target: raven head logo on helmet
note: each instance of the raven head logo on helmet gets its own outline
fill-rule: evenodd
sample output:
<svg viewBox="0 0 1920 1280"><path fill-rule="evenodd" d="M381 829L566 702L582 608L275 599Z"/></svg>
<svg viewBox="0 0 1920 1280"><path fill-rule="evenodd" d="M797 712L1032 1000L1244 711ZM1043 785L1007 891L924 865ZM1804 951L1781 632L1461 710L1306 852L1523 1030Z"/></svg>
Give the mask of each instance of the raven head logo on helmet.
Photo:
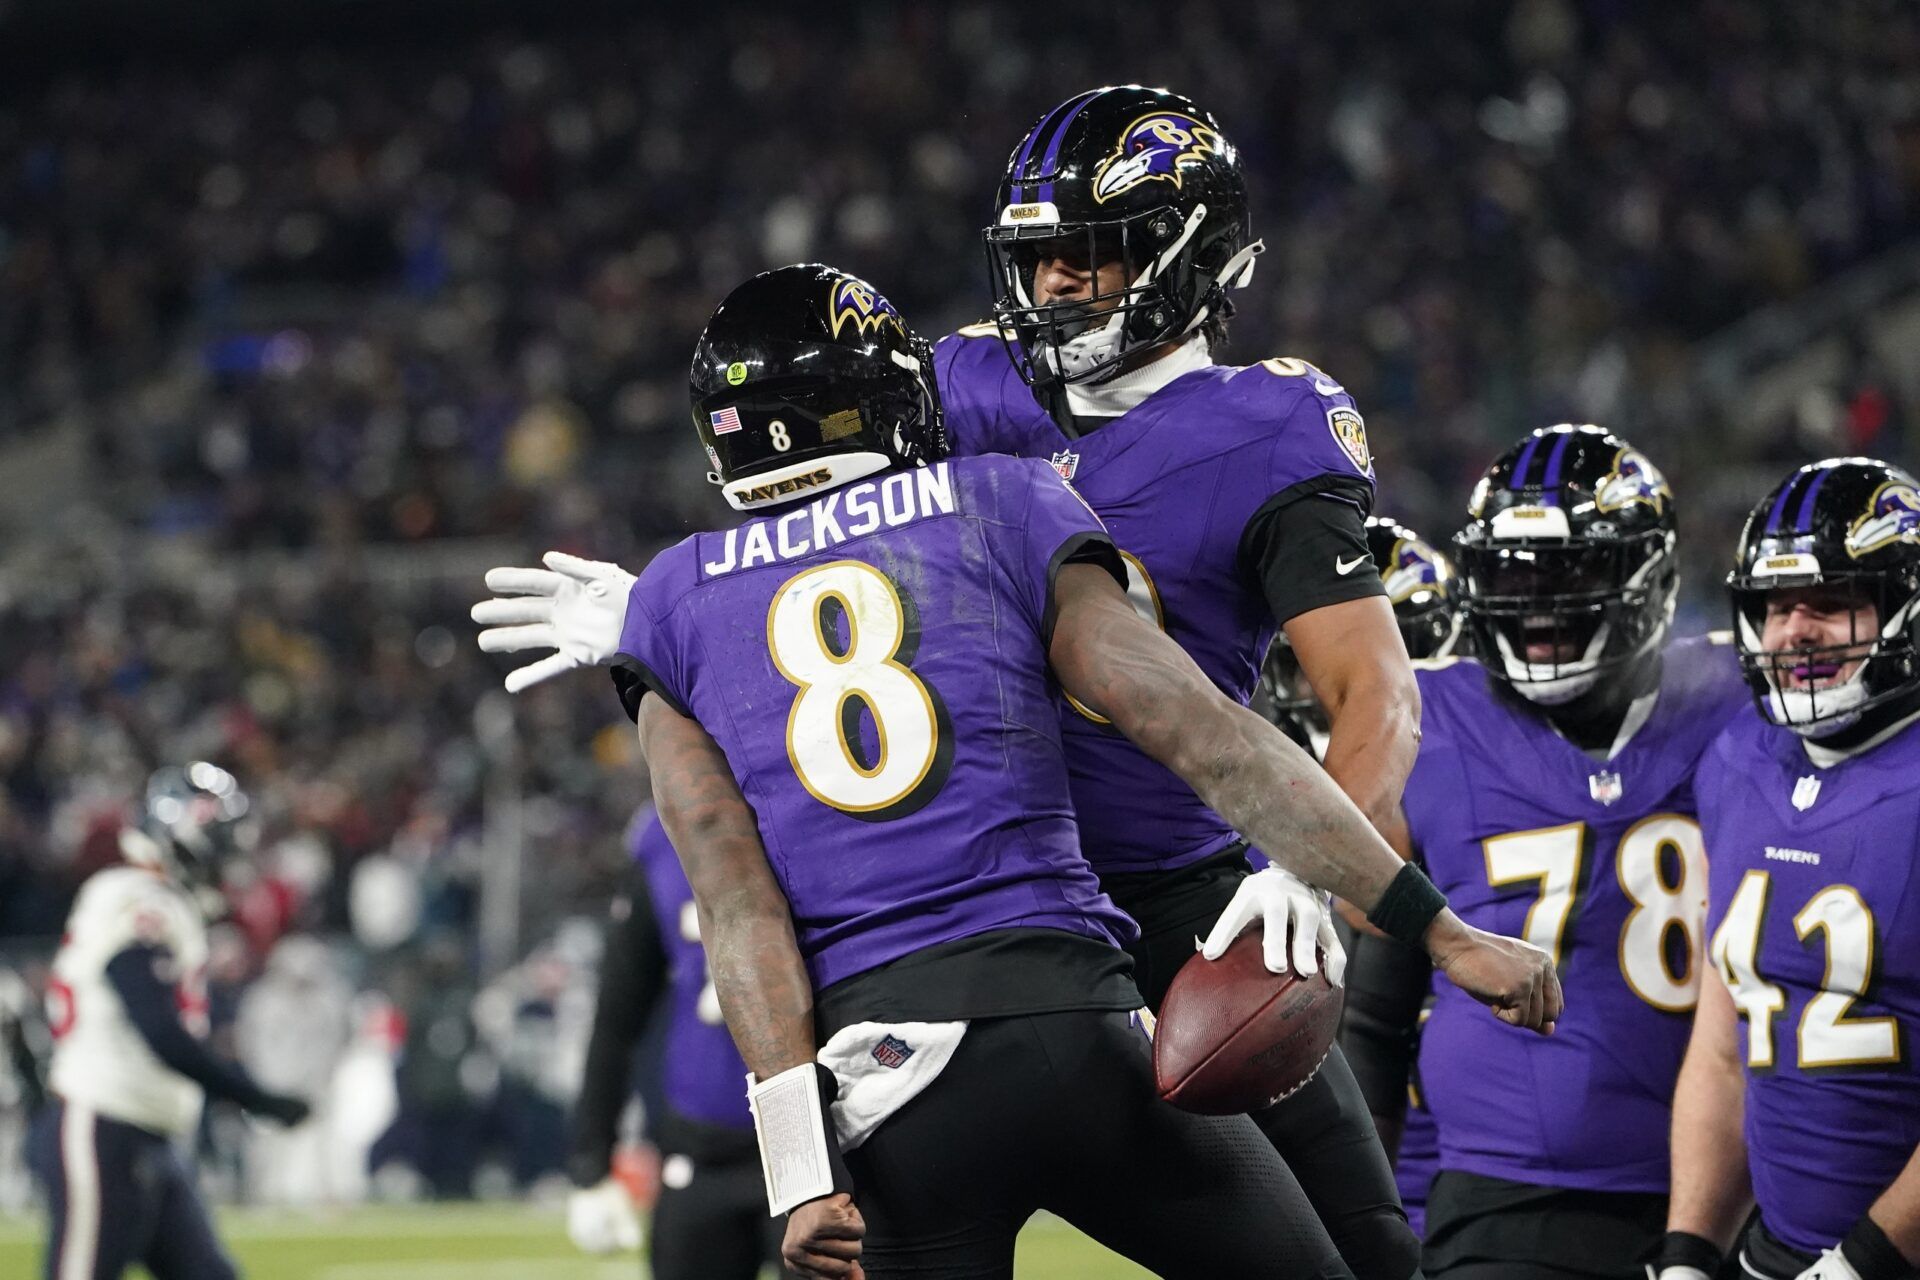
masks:
<svg viewBox="0 0 1920 1280"><path fill-rule="evenodd" d="M844 325L852 324L856 333L876 331L882 324L891 324L905 333L904 324L890 302L862 280L852 277L842 277L834 282L829 292L830 336L838 338Z"/></svg>
<svg viewBox="0 0 1920 1280"><path fill-rule="evenodd" d="M1849 528L1844 545L1850 558L1858 559L1897 542L1920 544L1920 494L1912 483L1904 480L1889 480L1875 490L1866 510Z"/></svg>
<svg viewBox="0 0 1920 1280"><path fill-rule="evenodd" d="M1126 127L1113 151L1096 168L1093 180L1094 201L1103 203L1148 181L1161 180L1182 185L1182 167L1197 164L1210 155L1217 154L1224 144L1213 127L1184 113L1161 111L1142 116Z"/></svg>
<svg viewBox="0 0 1920 1280"><path fill-rule="evenodd" d="M1728 578L1742 670L1762 714L1773 723L1837 747L1870 742L1920 709L1920 493L1911 475L1882 461L1839 457L1797 469L1752 509L1741 535L1735 567Z"/></svg>
<svg viewBox="0 0 1920 1280"><path fill-rule="evenodd" d="M1469 506L1469 523L1453 541L1462 576L1461 608L1476 650L1494 676L1534 703L1551 707L1569 702L1595 689L1605 674L1652 660L1668 631L1677 587L1673 506L1667 482L1644 454L1598 426L1565 424L1533 431L1497 459L1476 485Z"/></svg>

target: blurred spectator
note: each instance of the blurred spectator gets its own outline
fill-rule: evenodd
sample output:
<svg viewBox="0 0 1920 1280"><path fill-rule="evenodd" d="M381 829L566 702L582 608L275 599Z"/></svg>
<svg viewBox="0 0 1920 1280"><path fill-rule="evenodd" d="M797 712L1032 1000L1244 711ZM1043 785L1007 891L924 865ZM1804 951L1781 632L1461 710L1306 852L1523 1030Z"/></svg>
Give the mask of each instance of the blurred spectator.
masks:
<svg viewBox="0 0 1920 1280"><path fill-rule="evenodd" d="M329 1090L338 1064L350 1041L350 993L324 943L305 935L282 938L269 957L264 974L242 996L234 1031L239 1060L265 1088L313 1101L313 1115L304 1123L291 1129L254 1125L247 1154L248 1190L253 1201L277 1205L309 1205L337 1201L340 1192L330 1184L334 1165L326 1145L330 1133Z"/></svg>

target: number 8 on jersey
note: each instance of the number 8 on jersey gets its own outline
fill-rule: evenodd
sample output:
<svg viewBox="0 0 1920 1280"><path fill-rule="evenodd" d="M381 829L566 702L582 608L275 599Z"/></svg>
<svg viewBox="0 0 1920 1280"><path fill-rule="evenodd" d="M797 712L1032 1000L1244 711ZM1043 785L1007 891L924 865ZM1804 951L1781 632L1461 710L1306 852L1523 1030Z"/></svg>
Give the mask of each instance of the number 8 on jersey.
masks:
<svg viewBox="0 0 1920 1280"><path fill-rule="evenodd" d="M937 794L952 766L948 713L936 692L916 676L909 666L919 640L917 613L910 598L881 571L861 561L841 560L805 570L787 581L775 594L766 619L769 652L782 677L799 688L787 716L787 755L802 786L821 803L864 820L883 821L914 812ZM863 713L871 718L877 747L870 750L862 733Z"/></svg>

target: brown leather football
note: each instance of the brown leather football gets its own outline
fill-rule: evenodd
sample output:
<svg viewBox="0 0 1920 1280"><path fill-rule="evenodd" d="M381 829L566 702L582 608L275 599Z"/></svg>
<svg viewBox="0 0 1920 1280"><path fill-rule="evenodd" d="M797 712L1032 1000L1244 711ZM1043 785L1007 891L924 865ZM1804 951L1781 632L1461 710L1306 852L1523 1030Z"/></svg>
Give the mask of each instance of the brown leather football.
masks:
<svg viewBox="0 0 1920 1280"><path fill-rule="evenodd" d="M1156 1084L1161 1098L1192 1113L1227 1115L1259 1110L1285 1097L1312 1079L1333 1045L1343 1005L1343 992L1326 981L1323 953L1320 971L1308 979L1270 973L1263 963L1261 930L1257 925L1239 935L1216 962L1195 954L1176 976L1161 1005L1153 1037Z"/></svg>

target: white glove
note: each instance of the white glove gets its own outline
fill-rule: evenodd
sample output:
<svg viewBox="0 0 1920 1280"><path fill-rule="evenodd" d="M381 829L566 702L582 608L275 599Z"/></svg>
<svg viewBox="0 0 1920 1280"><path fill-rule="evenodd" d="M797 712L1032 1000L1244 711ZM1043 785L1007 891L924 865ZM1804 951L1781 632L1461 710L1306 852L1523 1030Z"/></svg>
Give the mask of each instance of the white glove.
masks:
<svg viewBox="0 0 1920 1280"><path fill-rule="evenodd" d="M1199 950L1207 960L1217 960L1248 924L1258 919L1263 922L1263 955L1266 968L1277 975L1291 971L1305 978L1317 972L1316 943L1326 956L1328 981L1335 987L1343 986L1346 955L1333 929L1331 909L1326 896L1288 871L1273 865L1245 878Z"/></svg>
<svg viewBox="0 0 1920 1280"><path fill-rule="evenodd" d="M644 1235L632 1199L625 1187L611 1176L590 1188L572 1191L568 1200L567 1219L568 1234L573 1244L584 1252L596 1254L639 1250Z"/></svg>
<svg viewBox="0 0 1920 1280"><path fill-rule="evenodd" d="M1861 1280L1860 1274L1844 1253L1840 1246L1825 1249L1816 1261L1800 1273L1796 1280Z"/></svg>
<svg viewBox="0 0 1920 1280"><path fill-rule="evenodd" d="M535 648L550 648L558 651L507 674L504 688L512 694L576 668L609 664L617 651L625 619L629 592L636 579L617 565L581 559L554 550L542 556L548 570L502 566L488 571L484 580L489 589L509 597L484 600L471 609L472 620L489 628L479 634L478 645L485 652L512 652Z"/></svg>

